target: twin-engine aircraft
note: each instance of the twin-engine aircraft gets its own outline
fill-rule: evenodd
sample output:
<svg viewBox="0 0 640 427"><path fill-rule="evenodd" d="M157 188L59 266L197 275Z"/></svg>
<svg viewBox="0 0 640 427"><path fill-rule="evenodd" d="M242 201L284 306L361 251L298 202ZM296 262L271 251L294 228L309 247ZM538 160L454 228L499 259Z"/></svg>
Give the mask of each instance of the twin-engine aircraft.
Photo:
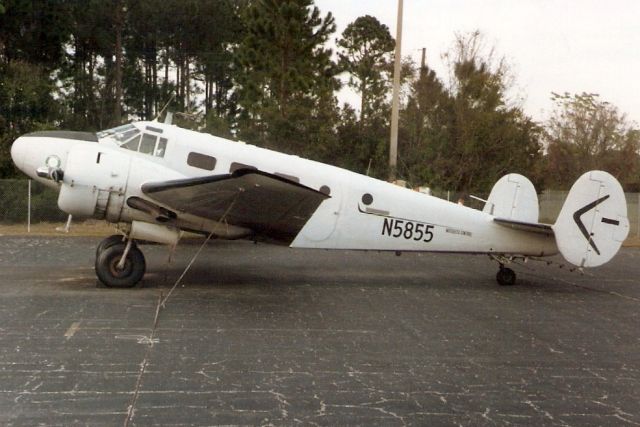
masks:
<svg viewBox="0 0 640 427"><path fill-rule="evenodd" d="M497 280L500 285L514 285L517 276L504 265L515 258L551 256L560 252L568 262L579 267L594 267L606 263L616 254L629 231L626 202L622 188L615 178L603 171L587 172L574 184L555 224L540 224L537 194L531 182L522 175L508 174L496 182L482 211L463 206L329 165L181 128L171 124L142 121L95 133L55 131L31 133L18 138L12 145L11 154L16 166L32 178L59 190L58 206L61 210L77 218L97 218L119 225L123 234L106 238L98 245L95 268L99 280L109 287L133 287L145 274L145 259L136 242L140 240L176 245L184 230L224 239L249 239L283 244L295 248L488 254L499 262Z"/></svg>

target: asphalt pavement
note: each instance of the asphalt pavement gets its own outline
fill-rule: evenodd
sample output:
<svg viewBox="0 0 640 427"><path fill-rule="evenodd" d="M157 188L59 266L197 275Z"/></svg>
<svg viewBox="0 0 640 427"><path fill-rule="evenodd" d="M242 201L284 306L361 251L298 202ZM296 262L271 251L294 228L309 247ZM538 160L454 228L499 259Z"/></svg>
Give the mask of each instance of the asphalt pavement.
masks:
<svg viewBox="0 0 640 427"><path fill-rule="evenodd" d="M181 246L169 264L166 247L143 245L149 271L139 288L109 289L98 286L93 267L97 238L4 237L0 237L0 424L5 425L386 425L528 425L588 426L640 424L640 249L624 249L609 265L581 274L555 263L529 262L515 267L519 285L501 288L495 281L497 265L485 256L449 255L303 250L241 242L210 242L162 307L158 302L166 296L198 248L195 244Z"/></svg>

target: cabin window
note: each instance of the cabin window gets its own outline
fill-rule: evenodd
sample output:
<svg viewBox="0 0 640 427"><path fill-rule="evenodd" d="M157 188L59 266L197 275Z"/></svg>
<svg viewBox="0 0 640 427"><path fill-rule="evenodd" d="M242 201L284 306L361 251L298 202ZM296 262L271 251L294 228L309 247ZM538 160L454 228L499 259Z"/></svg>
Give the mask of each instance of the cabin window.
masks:
<svg viewBox="0 0 640 427"><path fill-rule="evenodd" d="M232 162L230 166L229 172L232 173L240 169L248 169L257 170L257 168L253 166L240 163L236 162Z"/></svg>
<svg viewBox="0 0 640 427"><path fill-rule="evenodd" d="M193 152L189 152L187 160L187 164L190 166L202 169L211 171L215 169L216 162L216 158L206 155L199 153Z"/></svg>

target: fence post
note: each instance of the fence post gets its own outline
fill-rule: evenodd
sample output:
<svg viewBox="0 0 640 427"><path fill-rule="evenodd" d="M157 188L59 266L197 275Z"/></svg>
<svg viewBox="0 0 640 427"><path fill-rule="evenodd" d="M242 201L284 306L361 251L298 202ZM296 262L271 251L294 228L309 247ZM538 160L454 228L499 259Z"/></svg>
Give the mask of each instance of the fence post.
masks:
<svg viewBox="0 0 640 427"><path fill-rule="evenodd" d="M637 195L638 198L637 203L637 226L636 233L637 237L640 237L640 191Z"/></svg>
<svg viewBox="0 0 640 427"><path fill-rule="evenodd" d="M28 196L27 217L27 232L30 233L31 225L31 179L29 179L28 182Z"/></svg>

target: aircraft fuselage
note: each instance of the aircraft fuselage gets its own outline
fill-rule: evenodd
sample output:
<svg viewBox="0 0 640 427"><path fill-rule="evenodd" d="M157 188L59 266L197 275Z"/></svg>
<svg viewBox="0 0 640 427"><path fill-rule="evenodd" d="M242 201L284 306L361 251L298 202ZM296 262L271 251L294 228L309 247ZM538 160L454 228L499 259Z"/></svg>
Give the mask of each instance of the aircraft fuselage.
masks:
<svg viewBox="0 0 640 427"><path fill-rule="evenodd" d="M96 140L84 140L76 133L72 139L64 133L41 133L22 136L12 146L12 155L18 167L35 179L57 188L57 184L47 177L38 176L36 170L46 165L64 170L64 185L60 195L59 205L65 211L77 217L95 217L115 223L138 221L163 224L167 218L159 218L156 208L171 209L148 198L141 190L142 184L185 178L228 174L238 169L254 169L278 176L328 195L292 241L283 242L293 247L335 249L485 253L543 256L558 253L553 235L533 234L495 224L493 215L326 164L156 122L139 122L134 125L141 138L136 142L125 144L112 135L100 134ZM215 221L179 212L173 223L177 228L206 233L212 232L220 238L238 238L252 236L251 231L242 226ZM140 209L146 200L149 209Z"/></svg>

